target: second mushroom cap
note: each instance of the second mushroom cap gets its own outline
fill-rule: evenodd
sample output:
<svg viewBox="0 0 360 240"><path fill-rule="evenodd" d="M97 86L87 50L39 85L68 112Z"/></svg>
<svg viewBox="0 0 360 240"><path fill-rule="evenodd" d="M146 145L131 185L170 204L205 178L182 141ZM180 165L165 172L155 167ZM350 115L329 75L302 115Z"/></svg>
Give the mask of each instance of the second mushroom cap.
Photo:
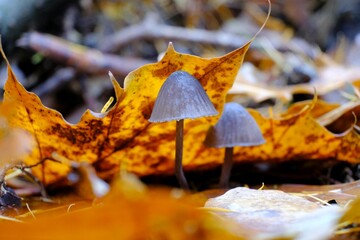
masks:
<svg viewBox="0 0 360 240"><path fill-rule="evenodd" d="M235 103L226 103L224 107L223 113L219 120L215 126L210 128L208 132L205 140L205 144L209 147L223 148L224 147L247 146L253 146L263 144L265 141L259 128L256 122L246 109L239 104Z"/></svg>

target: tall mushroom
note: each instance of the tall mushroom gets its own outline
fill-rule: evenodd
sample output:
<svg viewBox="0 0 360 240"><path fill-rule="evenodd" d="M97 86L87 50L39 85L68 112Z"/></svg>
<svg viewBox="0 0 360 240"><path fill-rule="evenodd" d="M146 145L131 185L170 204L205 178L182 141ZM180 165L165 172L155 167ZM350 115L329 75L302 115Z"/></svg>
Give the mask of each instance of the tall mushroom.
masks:
<svg viewBox="0 0 360 240"><path fill-rule="evenodd" d="M228 187L233 161L233 147L238 146L254 146L263 144L265 141L259 128L256 122L246 109L239 104L235 103L226 103L222 115L215 126L209 128L204 144L209 147L221 148L225 148L225 154L219 183L220 187L224 188Z"/></svg>
<svg viewBox="0 0 360 240"><path fill-rule="evenodd" d="M175 173L180 185L184 189L189 189L189 187L183 171L182 163L183 141L183 137L184 119L193 119L208 116L218 115L218 113L214 107L202 86L196 78L184 71L175 71L168 77L162 86L157 97L149 122L167 122L176 120L176 136L175 159Z"/></svg>

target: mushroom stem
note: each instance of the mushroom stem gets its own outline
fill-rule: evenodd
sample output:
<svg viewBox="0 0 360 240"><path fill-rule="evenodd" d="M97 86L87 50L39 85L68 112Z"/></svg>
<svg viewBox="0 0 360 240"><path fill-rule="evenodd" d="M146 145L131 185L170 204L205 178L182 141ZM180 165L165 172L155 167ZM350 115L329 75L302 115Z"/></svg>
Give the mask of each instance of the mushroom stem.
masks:
<svg viewBox="0 0 360 240"><path fill-rule="evenodd" d="M225 153L224 162L222 166L222 169L219 184L221 188L228 188L229 186L229 181L231 173L231 171L233 163L233 147L226 147L225 149Z"/></svg>
<svg viewBox="0 0 360 240"><path fill-rule="evenodd" d="M175 174L182 189L189 190L189 187L183 171L182 163L183 151L183 136L184 120L182 119L177 121L176 122L176 140L175 159Z"/></svg>

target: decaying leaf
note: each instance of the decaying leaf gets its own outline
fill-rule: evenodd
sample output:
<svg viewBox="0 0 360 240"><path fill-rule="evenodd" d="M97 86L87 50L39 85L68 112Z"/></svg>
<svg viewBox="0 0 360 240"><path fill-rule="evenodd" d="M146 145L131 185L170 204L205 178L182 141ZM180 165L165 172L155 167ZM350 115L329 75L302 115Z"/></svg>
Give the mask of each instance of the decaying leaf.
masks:
<svg viewBox="0 0 360 240"><path fill-rule="evenodd" d="M122 189L113 189L112 193L100 202L102 203L76 212L76 202L53 211L44 212L40 214L34 211L35 220L21 219L27 223L16 223L8 221L0 221L0 225L1 229L7 229L2 233L2 237L12 239L39 239L43 238L54 239L158 239L230 239L245 239L235 234L235 228L231 229L232 225L221 219L205 211L196 208L186 196L180 197L168 189L153 189L139 190L140 194L133 195L135 189L132 189L132 194L124 193ZM69 207L74 204L73 208Z"/></svg>
<svg viewBox="0 0 360 240"><path fill-rule="evenodd" d="M224 214L235 219L238 222L250 229L266 232L273 232L280 228L287 223L293 222L306 214L320 208L318 205L303 198L295 196L276 190L256 190L238 187L230 190L218 197L209 199L206 203L204 207L228 209L231 212L224 212Z"/></svg>
<svg viewBox="0 0 360 240"><path fill-rule="evenodd" d="M210 99L219 112L222 110L226 93L231 86L250 43L243 47L219 58L205 59L189 55L177 53L170 44L165 56L157 63L146 65L130 73L125 80L124 89L121 89L116 80L112 80L116 92L117 104L107 112L103 114L94 113L89 110L85 112L78 124L74 125L67 123L57 111L44 107L39 99L35 94L27 92L16 79L8 62L8 79L5 86L4 102L15 101L17 117L9 124L28 130L36 137L37 147L25 161L29 164L43 163L39 166L33 169L34 174L40 177L45 184L53 183L65 177L70 170L70 166L49 160L53 152L72 160L89 162L94 165L99 175L105 178L111 178L119 169L120 165L130 171L139 175L145 175L157 173L172 173L173 165L175 128L175 123L150 124L147 120L150 116L155 99L162 84L171 73L178 70L187 71L198 79L208 94ZM210 124L214 124L218 117L203 118L185 123L185 141L184 162L185 168L192 168L199 164L198 153L205 150L201 140L205 137L205 133Z"/></svg>
<svg viewBox="0 0 360 240"><path fill-rule="evenodd" d="M359 162L358 153L360 149L360 136L355 130L351 129L341 134L334 134L329 131L318 123L311 115L311 110L315 104L312 104L296 114L277 119L265 118L261 116L258 112L251 110L251 112L261 128L266 139L266 144L253 148L250 153L254 155L248 158L266 160L303 159L312 159L316 160L327 159L333 159L342 160L354 163ZM238 149L238 159L246 159L244 150Z"/></svg>
<svg viewBox="0 0 360 240"><path fill-rule="evenodd" d="M10 103L6 104L1 104L0 107L0 171L1 179L2 181L6 170L10 167L15 165L21 163L24 157L31 151L34 146L34 140L30 134L26 131L22 129L18 128L14 128L10 127L8 122L14 120L14 105Z"/></svg>
<svg viewBox="0 0 360 240"><path fill-rule="evenodd" d="M327 127L329 129L333 132L337 133L341 133L349 129L354 125L359 125L358 121L357 116L360 116L360 103L359 101L355 101L353 102L348 102L332 110L321 116L317 119L320 124Z"/></svg>
<svg viewBox="0 0 360 240"><path fill-rule="evenodd" d="M338 108L339 104L332 103L328 103L324 101L320 100L312 101L314 100L307 100L309 101L305 101L297 102L290 106L285 113L282 113L281 116L282 117L290 116L298 113L304 109L306 107L312 105L312 108L310 109L310 113L313 118L318 118L329 112ZM325 126L325 125L320 122L321 126Z"/></svg>
<svg viewBox="0 0 360 240"><path fill-rule="evenodd" d="M249 81L250 77L245 74L240 72L235 81L233 86L229 91L229 99L234 99L237 95L248 96L258 102L273 98L279 99L284 102L288 102L292 100L294 94L313 94L315 89L320 96L339 89L350 83L356 84L360 78L360 70L356 67L348 67L337 64L324 54L318 56L318 61L322 63L318 70L318 76L309 83L290 85L279 87L273 86L269 86L269 83L265 81L262 83ZM263 76L265 74L257 70L253 70L252 74L257 76L259 75Z"/></svg>
<svg viewBox="0 0 360 240"><path fill-rule="evenodd" d="M350 224L357 223L355 224L360 224L360 199L358 196L358 198L351 202L350 207L348 210L341 219L341 222L346 222Z"/></svg>
<svg viewBox="0 0 360 240"><path fill-rule="evenodd" d="M329 239L333 234L339 221L345 211L339 207L331 206L324 208L303 198L275 190L255 190L244 188L235 188L218 197L210 199L206 202L205 207L218 209L219 208L225 210L215 212L220 215L234 220L242 227L248 229L253 232L251 239L281 239L314 240Z"/></svg>
<svg viewBox="0 0 360 240"><path fill-rule="evenodd" d="M72 160L92 164L101 178L109 179L122 168L141 176L153 174L173 174L174 156L175 123L152 123L148 122L158 91L168 75L177 70L184 70L195 76L203 86L217 110L221 113L226 93L229 89L249 45L221 57L212 59L207 59L176 53L171 44L164 57L158 63L146 65L130 73L125 80L125 87L121 89L116 80L112 79L118 101L109 111L102 114L86 111L78 124L73 125L66 122L58 111L44 107L37 96L26 91L16 79L9 64L8 69L9 76L5 86L4 102L14 102L17 116L9 122L11 126L20 127L29 131L35 136L37 147L26 160L29 165L43 163L32 170L46 184L53 183L65 178L72 168L68 164L50 161L53 152ZM267 118L253 110L249 110L259 125L267 144L254 147L235 147L234 152L234 161L281 161L305 159L335 159L355 163L359 162L360 142L358 133L351 129L341 134L333 134L317 122L315 118L336 107L314 101L306 105L291 109L280 118ZM187 170L214 167L222 162L223 149L205 148L203 142L208 128L218 120L219 116L185 121L183 166Z"/></svg>

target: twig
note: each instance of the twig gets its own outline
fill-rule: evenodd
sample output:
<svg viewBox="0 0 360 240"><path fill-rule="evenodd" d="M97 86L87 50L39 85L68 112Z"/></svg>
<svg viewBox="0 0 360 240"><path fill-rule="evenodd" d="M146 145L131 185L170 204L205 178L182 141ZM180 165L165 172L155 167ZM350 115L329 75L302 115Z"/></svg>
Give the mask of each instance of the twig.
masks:
<svg viewBox="0 0 360 240"><path fill-rule="evenodd" d="M110 71L117 75L125 76L131 71L150 62L146 60L142 59L127 57L121 57L111 54L105 54L95 49L91 49L65 40L61 38L52 35L35 32L30 32L23 35L17 42L18 46L29 48L39 52L45 56L59 61L60 62L76 68L76 69L85 73L96 74L106 74Z"/></svg>
<svg viewBox="0 0 360 240"><path fill-rule="evenodd" d="M34 164L31 165L21 166L25 169L29 169L37 166L42 164L46 161L51 161L59 163L63 163L61 161L48 157L49 158L45 158Z"/></svg>
<svg viewBox="0 0 360 240"><path fill-rule="evenodd" d="M26 206L31 215L35 220L36 218L34 214L30 208L29 204L27 203L26 202Z"/></svg>
<svg viewBox="0 0 360 240"><path fill-rule="evenodd" d="M139 24L128 27L110 36L100 44L99 49L105 52L113 52L118 50L122 47L129 43L143 39L158 39L179 40L207 44L219 45L225 47L237 48L243 46L250 38L244 38L238 35L233 34L221 31L211 31L200 29L191 29L180 27L170 26L160 23L156 15L152 14L148 14L144 20L144 21Z"/></svg>
<svg viewBox="0 0 360 240"><path fill-rule="evenodd" d="M38 185L40 189L40 193L43 198L48 198L48 195L46 191L45 187L41 181L32 174L29 172L25 170L24 166L19 166L18 169L19 169L33 181Z"/></svg>
<svg viewBox="0 0 360 240"><path fill-rule="evenodd" d="M67 213L70 213L70 209L77 204L73 203L72 203L68 206L67 211Z"/></svg>
<svg viewBox="0 0 360 240"><path fill-rule="evenodd" d="M7 171L15 167L16 165L17 167L17 163L13 162L15 163L8 163L1 167L0 170L0 183L4 181L5 177Z"/></svg>
<svg viewBox="0 0 360 240"><path fill-rule="evenodd" d="M148 39L148 40L165 39L171 41L176 41L176 40L196 43L216 45L233 49L241 47L250 40L251 36L242 36L238 34L228 32L221 30L213 31L201 29L191 29L182 27L170 26L161 23L157 15L149 13L141 23L127 27L109 36L103 41L100 44L98 48L104 52L115 52L130 43L141 40ZM277 49L288 50L307 55L311 57L318 51L305 41L298 38L294 38L290 41L279 39L270 43ZM257 48L261 49L264 47L256 41L251 44L251 48ZM261 37L257 37L257 39L261 39Z"/></svg>
<svg viewBox="0 0 360 240"><path fill-rule="evenodd" d="M76 73L76 71L72 68L65 68L57 70L49 79L48 79L42 84L32 90L32 91L40 97L46 94L46 93L50 93L52 92L60 86L68 82L75 77Z"/></svg>
<svg viewBox="0 0 360 240"><path fill-rule="evenodd" d="M2 215L0 215L0 220L3 220L15 222L21 223L24 222L15 218L9 217Z"/></svg>

